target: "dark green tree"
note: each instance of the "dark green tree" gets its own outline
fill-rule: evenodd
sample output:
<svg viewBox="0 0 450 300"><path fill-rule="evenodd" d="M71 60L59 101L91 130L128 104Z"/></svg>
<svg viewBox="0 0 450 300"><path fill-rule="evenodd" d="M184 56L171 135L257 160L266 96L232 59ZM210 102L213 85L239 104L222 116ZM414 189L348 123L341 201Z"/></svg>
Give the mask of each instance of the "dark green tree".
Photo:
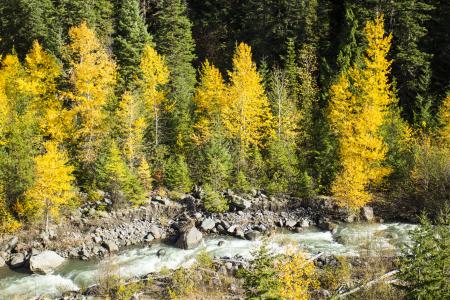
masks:
<svg viewBox="0 0 450 300"><path fill-rule="evenodd" d="M155 19L152 30L158 52L165 56L170 72L170 81L168 85L169 92L168 97L174 106L169 117L169 123L167 127L168 132L166 136L169 138L168 143L172 145L178 145L178 148L184 148L188 142L190 135L191 127L191 120L192 98L196 81L196 72L192 64L195 57L194 51L195 45L191 32L192 24L187 16L185 0L164 0L157 3L157 12L155 12Z"/></svg>
<svg viewBox="0 0 450 300"><path fill-rule="evenodd" d="M119 85L122 90L129 86L139 75L139 66L144 45L151 42L151 38L147 31L145 23L141 15L141 13L138 0L119 0L116 9L117 13L116 24L116 29L113 41L113 50L119 66Z"/></svg>
<svg viewBox="0 0 450 300"><path fill-rule="evenodd" d="M398 278L407 283L403 288L407 291L407 299L450 299L450 232L449 228L450 222L450 210L448 205L441 213L436 222L436 225L432 225L431 221L423 214L420 220L421 225L411 233L412 245L405 248L403 254L400 258L401 266Z"/></svg>
<svg viewBox="0 0 450 300"><path fill-rule="evenodd" d="M99 38L104 44L109 46L112 42L112 36L114 28L113 9L112 1L107 0L54 0L55 6L58 12L59 17L59 21L63 29L64 40L67 40L67 33L71 26L78 26L81 22L86 21L91 28L94 28Z"/></svg>
<svg viewBox="0 0 450 300"><path fill-rule="evenodd" d="M31 47L34 40L38 40L41 45L55 55L59 55L61 43L62 34L57 12L51 0L5 0L0 2L0 52L5 53L9 53L14 49L22 59Z"/></svg>

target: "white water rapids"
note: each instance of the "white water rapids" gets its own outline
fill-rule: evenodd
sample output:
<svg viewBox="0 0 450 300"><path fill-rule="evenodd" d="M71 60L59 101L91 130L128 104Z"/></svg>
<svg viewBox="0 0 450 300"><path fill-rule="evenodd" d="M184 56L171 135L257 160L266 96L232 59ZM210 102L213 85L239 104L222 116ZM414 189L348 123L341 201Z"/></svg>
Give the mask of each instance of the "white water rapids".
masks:
<svg viewBox="0 0 450 300"><path fill-rule="evenodd" d="M314 228L307 229L300 233L278 233L266 241L274 253L283 251L286 244L291 243L298 245L310 254L321 252L338 255L355 256L363 252L372 255L379 255L385 252L391 253L397 251L401 245L408 241L408 233L415 225L395 223L389 224L357 224L339 225L334 235L327 231L320 231ZM118 268L119 274L123 279L159 271L164 268L174 269L192 264L199 253L205 251L214 257L232 257L238 254L246 258L251 258L251 252L263 244L262 240L252 241L220 236L206 238L202 245L192 250L183 250L161 243L121 251L111 259ZM0 299L26 299L41 295L58 296L67 291L74 291L96 283L102 271L102 262L96 261L85 262L76 260L69 260L52 275L41 275L31 274L24 271L14 271L7 268L0 268ZM157 251L165 248L166 254L158 258ZM219 246L218 241L226 241L223 245Z"/></svg>

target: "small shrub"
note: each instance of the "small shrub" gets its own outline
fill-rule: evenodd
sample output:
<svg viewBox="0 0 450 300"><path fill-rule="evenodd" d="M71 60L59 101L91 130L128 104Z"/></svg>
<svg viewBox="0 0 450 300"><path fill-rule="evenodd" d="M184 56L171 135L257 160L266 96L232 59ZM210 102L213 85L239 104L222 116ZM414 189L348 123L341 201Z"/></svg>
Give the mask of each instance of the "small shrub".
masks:
<svg viewBox="0 0 450 300"><path fill-rule="evenodd" d="M209 253L208 253L204 250L198 254L196 258L197 264L200 268L211 269L213 268L213 260Z"/></svg>
<svg viewBox="0 0 450 300"><path fill-rule="evenodd" d="M227 201L221 194L217 192L212 190L207 186L204 187L205 193L203 201L203 202L205 209L209 212L225 212L229 210L228 202Z"/></svg>
<svg viewBox="0 0 450 300"><path fill-rule="evenodd" d="M334 265L327 265L319 271L320 277L319 275L320 286L325 289L332 291L336 291L341 285L349 282L351 278L350 265L344 257L337 257L338 264Z"/></svg>
<svg viewBox="0 0 450 300"><path fill-rule="evenodd" d="M169 295L171 299L177 299L191 295L196 289L195 277L191 269L180 268L174 272L172 278L172 282L171 286L168 290Z"/></svg>
<svg viewBox="0 0 450 300"><path fill-rule="evenodd" d="M180 155L175 155L177 156L170 157L167 163L165 171L165 178L164 180L166 185L169 189L184 193L189 192L192 187L192 182L190 178L188 166L184 156Z"/></svg>

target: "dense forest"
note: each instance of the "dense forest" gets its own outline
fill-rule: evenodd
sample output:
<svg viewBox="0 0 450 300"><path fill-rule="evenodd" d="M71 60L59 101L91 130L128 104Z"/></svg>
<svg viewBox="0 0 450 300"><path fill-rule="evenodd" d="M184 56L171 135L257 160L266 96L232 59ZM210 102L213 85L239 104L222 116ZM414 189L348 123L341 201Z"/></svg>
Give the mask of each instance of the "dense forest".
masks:
<svg viewBox="0 0 450 300"><path fill-rule="evenodd" d="M339 207L358 208L377 199L389 206L401 208L405 218L425 209L433 215L450 199L450 65L450 3L438 0L358 1L299 0L267 1L97 0L3 0L0 4L0 51L2 55L0 74L0 221L2 231L12 231L23 225L51 219L87 201L95 201L108 192L117 207L142 203L152 191L188 192L195 186L201 186L208 196L204 205L211 211L225 211L228 205L219 192L229 188L235 190L263 189L272 194L284 193L304 197L320 194L333 195Z"/></svg>

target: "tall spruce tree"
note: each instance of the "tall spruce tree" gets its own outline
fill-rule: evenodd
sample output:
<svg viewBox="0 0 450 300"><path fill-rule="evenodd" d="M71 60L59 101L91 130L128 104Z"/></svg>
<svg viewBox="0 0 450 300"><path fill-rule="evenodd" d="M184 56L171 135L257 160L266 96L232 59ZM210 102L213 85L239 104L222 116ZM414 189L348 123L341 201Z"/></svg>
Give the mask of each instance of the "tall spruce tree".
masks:
<svg viewBox="0 0 450 300"><path fill-rule="evenodd" d="M168 67L170 71L170 81L168 85L169 91L168 98L173 102L168 129L170 131L166 136L169 140L165 142L172 144L177 144L181 149L189 139L190 135L191 125L190 115L192 106L192 98L196 81L196 72L192 64L195 57L194 51L195 45L191 31L192 25L187 15L186 8L186 4L184 0L163 0L158 3L156 17L152 30L155 39L156 47L159 53L165 56Z"/></svg>
<svg viewBox="0 0 450 300"><path fill-rule="evenodd" d="M51 0L4 0L0 2L0 35L2 39L0 42L0 52L8 53L14 48L22 59L31 47L34 40L38 40L45 48L54 54L58 55L60 51L61 41L61 27L58 20L58 14Z"/></svg>
<svg viewBox="0 0 450 300"><path fill-rule="evenodd" d="M147 44L151 42L151 37L148 33L145 23L142 17L138 0L119 0L116 9L118 13L116 20L116 30L113 42L113 50L119 66L119 86L122 90L128 87L139 77L140 73L139 65L144 47Z"/></svg>

